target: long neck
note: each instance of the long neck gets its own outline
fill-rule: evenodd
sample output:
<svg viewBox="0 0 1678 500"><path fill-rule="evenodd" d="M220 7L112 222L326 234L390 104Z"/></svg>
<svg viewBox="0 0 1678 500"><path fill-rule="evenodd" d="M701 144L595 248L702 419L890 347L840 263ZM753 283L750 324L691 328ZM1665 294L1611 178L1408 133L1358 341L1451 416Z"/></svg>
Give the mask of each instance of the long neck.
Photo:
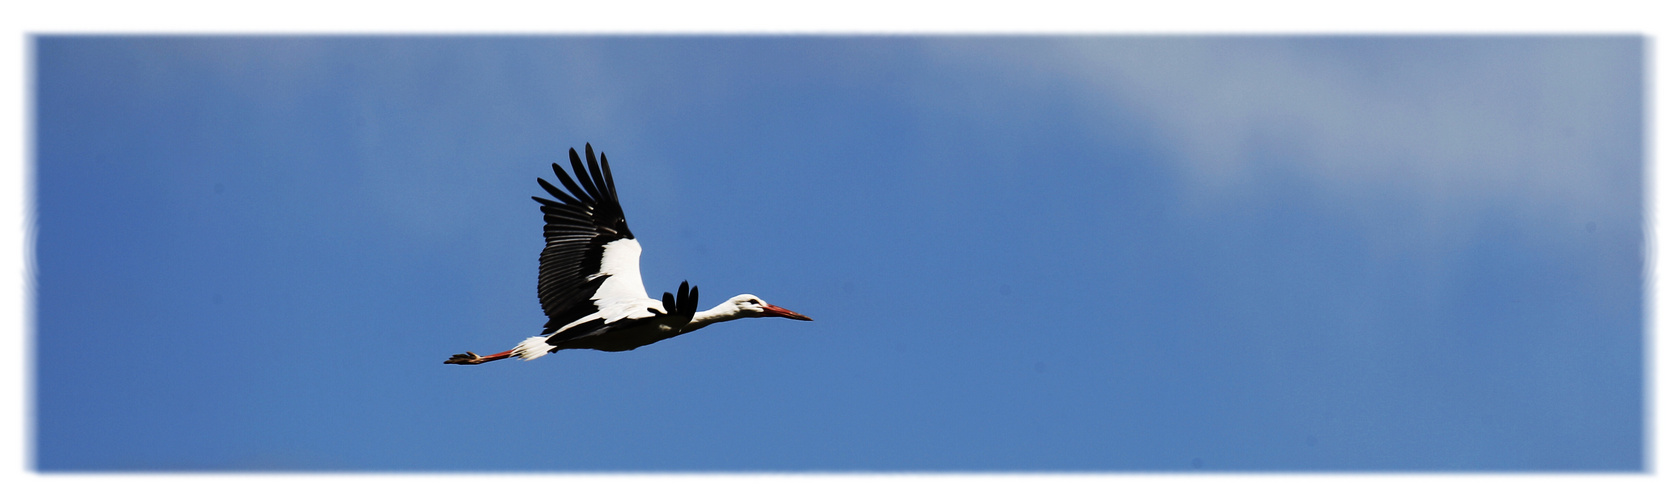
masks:
<svg viewBox="0 0 1678 500"><path fill-rule="evenodd" d="M729 302L725 302L708 310L697 312L683 331L690 332L718 322L728 321L745 317L742 310L734 306Z"/></svg>

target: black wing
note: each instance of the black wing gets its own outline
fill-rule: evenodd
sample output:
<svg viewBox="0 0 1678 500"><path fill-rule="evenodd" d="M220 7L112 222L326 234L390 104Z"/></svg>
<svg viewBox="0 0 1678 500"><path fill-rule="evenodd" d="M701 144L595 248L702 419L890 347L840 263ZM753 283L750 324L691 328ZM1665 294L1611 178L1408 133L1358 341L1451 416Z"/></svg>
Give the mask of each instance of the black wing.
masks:
<svg viewBox="0 0 1678 500"><path fill-rule="evenodd" d="M576 176L576 182L554 162L553 171L570 194L539 178L538 183L558 201L535 197L544 215L544 234L546 245L540 256L538 295L543 309L549 320L543 329L546 334L596 311L590 299L604 281L606 276L593 276L599 272L605 245L615 240L633 238L618 200L612 175L605 156L601 154L597 164L591 144L585 144L586 168L574 148L570 149L570 161Z"/></svg>
<svg viewBox="0 0 1678 500"><path fill-rule="evenodd" d="M663 304L668 314L682 318L678 324L686 326L696 314L698 306L698 286L689 287L688 281L682 281L677 293L673 295L667 291L663 295ZM677 334L682 333L679 328Z"/></svg>

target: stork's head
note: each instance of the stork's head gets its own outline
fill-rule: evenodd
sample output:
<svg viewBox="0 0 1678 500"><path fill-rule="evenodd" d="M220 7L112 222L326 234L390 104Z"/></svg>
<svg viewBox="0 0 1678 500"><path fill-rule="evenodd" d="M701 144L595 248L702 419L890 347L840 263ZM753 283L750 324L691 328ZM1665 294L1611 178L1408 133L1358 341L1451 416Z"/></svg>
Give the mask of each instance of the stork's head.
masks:
<svg viewBox="0 0 1678 500"><path fill-rule="evenodd" d="M812 322L811 318L784 308L768 304L752 294L742 294L729 299L728 304L736 309L738 317L779 317Z"/></svg>

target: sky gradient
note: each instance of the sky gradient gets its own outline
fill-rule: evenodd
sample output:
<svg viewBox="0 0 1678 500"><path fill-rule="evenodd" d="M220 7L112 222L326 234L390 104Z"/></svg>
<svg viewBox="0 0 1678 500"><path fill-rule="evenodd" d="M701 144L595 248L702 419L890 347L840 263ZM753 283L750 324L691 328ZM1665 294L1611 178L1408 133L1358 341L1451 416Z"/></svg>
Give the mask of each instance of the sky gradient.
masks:
<svg viewBox="0 0 1678 500"><path fill-rule="evenodd" d="M51 471L1632 471L1644 469L1644 39L1633 37L359 37L43 37L35 39L36 323L35 468ZM541 221L535 179L585 140L609 155L629 224L643 244L642 273L655 296L685 279L702 287L704 308L736 293L753 293L817 320L732 322L626 353L564 351L538 360L467 367L440 364L456 351L504 351L542 326L534 290Z"/></svg>

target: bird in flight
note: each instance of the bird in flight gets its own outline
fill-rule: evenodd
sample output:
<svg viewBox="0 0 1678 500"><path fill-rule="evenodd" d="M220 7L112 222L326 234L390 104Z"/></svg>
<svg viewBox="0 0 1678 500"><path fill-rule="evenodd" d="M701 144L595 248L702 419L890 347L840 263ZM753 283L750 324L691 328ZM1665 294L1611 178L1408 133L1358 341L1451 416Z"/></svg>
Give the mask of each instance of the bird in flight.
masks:
<svg viewBox="0 0 1678 500"><path fill-rule="evenodd" d="M639 271L640 246L628 228L605 154L597 159L589 143L582 159L572 147L569 159L577 179L573 181L556 162L552 168L567 192L538 177L539 185L556 200L534 197L543 213L546 244L540 256L538 295L548 320L541 335L530 337L508 351L482 356L469 352L452 356L443 363L472 365L514 357L530 360L563 349L593 349L603 351L627 351L693 331L718 322L757 317L780 317L811 322L807 316L767 303L752 294L742 294L706 311L698 311L698 287L682 282L675 294L665 292L662 300L654 300L646 293Z"/></svg>

